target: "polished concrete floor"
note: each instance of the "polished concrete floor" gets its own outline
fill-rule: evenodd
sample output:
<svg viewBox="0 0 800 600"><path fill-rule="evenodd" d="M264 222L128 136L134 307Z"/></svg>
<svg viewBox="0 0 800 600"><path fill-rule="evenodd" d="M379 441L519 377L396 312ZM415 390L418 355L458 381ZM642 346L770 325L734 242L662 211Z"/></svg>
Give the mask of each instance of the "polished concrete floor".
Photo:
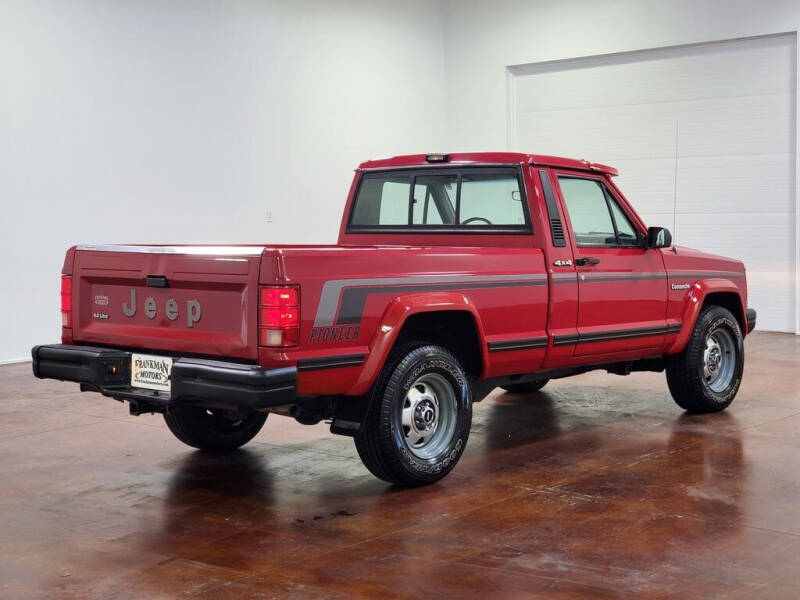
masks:
<svg viewBox="0 0 800 600"><path fill-rule="evenodd" d="M273 415L260 435L241 451L224 456L207 455L180 445L158 416L129 417L125 406L97 395L79 393L76 385L34 380L26 364L0 367L0 598L285 598L378 596L486 598L680 597L695 598L800 598L800 337L758 332L747 340L747 366L740 395L726 414L684 416L669 398L663 374L634 374L625 378L598 372L550 383L542 393L526 396L496 392L475 408L473 429L465 455L453 473L440 483L423 489L394 489L373 478L361 465L349 438L329 436L325 425L306 427Z"/></svg>

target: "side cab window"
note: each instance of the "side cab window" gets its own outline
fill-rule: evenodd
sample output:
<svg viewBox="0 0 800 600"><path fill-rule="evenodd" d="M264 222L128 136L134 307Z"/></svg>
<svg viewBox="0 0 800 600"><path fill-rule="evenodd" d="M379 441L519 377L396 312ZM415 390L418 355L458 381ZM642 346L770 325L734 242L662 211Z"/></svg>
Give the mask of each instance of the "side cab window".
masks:
<svg viewBox="0 0 800 600"><path fill-rule="evenodd" d="M558 175L559 186L571 221L576 243L579 247L642 247L642 238L604 183L596 179L573 176Z"/></svg>

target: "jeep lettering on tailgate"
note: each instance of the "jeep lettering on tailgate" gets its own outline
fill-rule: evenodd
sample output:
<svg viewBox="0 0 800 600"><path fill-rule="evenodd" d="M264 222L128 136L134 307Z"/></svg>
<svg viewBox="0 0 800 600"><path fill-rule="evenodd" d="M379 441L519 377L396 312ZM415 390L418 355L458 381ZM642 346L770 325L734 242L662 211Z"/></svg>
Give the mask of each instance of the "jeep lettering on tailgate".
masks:
<svg viewBox="0 0 800 600"><path fill-rule="evenodd" d="M199 302L195 300L190 300L186 302L186 323L189 328L193 327L195 323L199 321L202 314L201 306ZM177 301L173 299L168 299L165 304L164 309L164 314L169 320L174 321L179 317L179 307ZM136 302L136 289L130 289L130 301L122 305L122 311L125 316L132 317L136 314L137 309ZM152 296L145 299L143 308L145 316L149 319L154 319L158 313L158 309L156 301Z"/></svg>

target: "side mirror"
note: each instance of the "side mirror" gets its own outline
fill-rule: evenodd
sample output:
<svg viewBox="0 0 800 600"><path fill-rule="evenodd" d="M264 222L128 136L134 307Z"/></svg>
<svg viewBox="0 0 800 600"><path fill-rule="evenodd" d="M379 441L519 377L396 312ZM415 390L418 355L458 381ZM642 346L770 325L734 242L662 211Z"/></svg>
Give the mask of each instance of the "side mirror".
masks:
<svg viewBox="0 0 800 600"><path fill-rule="evenodd" d="M672 235L668 229L660 227L649 227L647 233L647 248L657 248L670 247L672 244Z"/></svg>

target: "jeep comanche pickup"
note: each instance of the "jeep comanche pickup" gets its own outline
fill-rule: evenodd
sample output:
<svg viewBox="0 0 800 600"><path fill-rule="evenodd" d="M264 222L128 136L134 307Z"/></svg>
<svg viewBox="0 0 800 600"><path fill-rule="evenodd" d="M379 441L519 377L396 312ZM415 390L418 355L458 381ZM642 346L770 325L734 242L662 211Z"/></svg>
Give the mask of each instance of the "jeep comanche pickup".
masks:
<svg viewBox="0 0 800 600"><path fill-rule="evenodd" d="M392 483L412 486L434 482L449 473L463 453L471 427L471 406L498 385L513 393L537 393L549 380L600 368L622 376L633 371L665 371L670 392L680 407L694 413L726 409L739 390L744 360L743 337L755 328L755 311L748 309L745 270L741 262L675 246L667 229L646 226L613 182L616 169L587 161L517 153L406 155L361 163L355 173L336 245L149 246L139 245L76 246L68 249L61 277L62 344L33 347L33 371L37 377L79 382L81 389L129 402L131 414L162 413L170 430L187 445L210 451L232 450L254 438L270 413L290 416L307 425L330 419L332 433L352 436L361 459L374 475Z"/></svg>

